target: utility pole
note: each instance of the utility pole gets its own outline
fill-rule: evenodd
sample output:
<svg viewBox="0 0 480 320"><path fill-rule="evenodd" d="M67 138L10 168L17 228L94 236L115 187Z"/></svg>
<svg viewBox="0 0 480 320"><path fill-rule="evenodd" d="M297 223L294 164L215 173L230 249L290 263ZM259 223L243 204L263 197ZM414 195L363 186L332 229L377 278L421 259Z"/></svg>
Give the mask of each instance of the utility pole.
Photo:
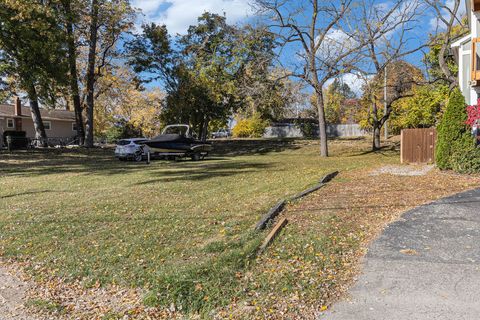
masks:
<svg viewBox="0 0 480 320"><path fill-rule="evenodd" d="M385 64L384 75L384 115L388 114L387 113L387 67ZM388 128L387 119L384 124L384 135L386 141L388 138Z"/></svg>

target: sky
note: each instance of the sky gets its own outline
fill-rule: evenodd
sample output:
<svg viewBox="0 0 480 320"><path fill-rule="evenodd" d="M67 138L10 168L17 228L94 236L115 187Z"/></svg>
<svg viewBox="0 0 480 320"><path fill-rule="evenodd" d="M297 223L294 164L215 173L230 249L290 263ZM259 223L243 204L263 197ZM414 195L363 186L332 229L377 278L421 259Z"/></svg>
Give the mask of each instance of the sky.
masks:
<svg viewBox="0 0 480 320"><path fill-rule="evenodd" d="M238 23L252 15L252 9L247 0L134 0L132 3L134 7L140 8L145 15L143 19L146 22L154 22L158 24L165 24L171 34L180 34L185 33L189 26L194 24L199 16L205 12L209 12L224 15L226 15L228 23Z"/></svg>
<svg viewBox="0 0 480 320"><path fill-rule="evenodd" d="M189 26L195 24L198 16L207 11L213 13L225 15L229 24L240 24L250 20L255 17L255 13L250 4L251 0L132 0L133 7L140 8L144 15L140 18L139 24L144 23L154 22L158 24L165 24L171 35L182 34L186 33ZM417 22L416 28L410 35L410 46L414 47L424 40L429 34L442 29L442 26L434 16L432 11L426 11ZM295 55L299 48L291 46L282 51L280 62L284 65L295 63ZM361 90L361 81L353 74L347 74L342 77L344 82L350 85L355 92L359 94ZM406 60L420 67L423 54L424 53L420 51L406 58ZM377 6L388 8L393 2L389 0L374 0ZM302 0L291 0L293 5L301 5ZM465 14L464 0L460 12L461 15ZM446 4L451 7L454 0L445 0ZM341 39L342 33L336 33ZM411 2L416 0L406 0Z"/></svg>

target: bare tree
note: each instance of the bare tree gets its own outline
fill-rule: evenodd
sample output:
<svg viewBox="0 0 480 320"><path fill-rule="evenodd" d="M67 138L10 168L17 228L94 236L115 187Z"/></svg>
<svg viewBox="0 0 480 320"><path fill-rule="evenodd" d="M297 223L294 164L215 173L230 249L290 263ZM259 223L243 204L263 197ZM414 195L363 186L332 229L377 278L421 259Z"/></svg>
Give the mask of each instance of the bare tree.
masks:
<svg viewBox="0 0 480 320"><path fill-rule="evenodd" d="M288 67L293 71L287 76L300 78L313 88L316 98L320 138L320 155L327 158L328 154L323 88L328 81L352 70L359 57L359 52L365 45L357 39L358 28L353 18L355 8L353 0L344 0L332 2L314 0L302 1L276 0L256 0L255 4L260 13L268 17L270 30L277 34L284 47L290 46L292 50L296 50L295 57Z"/></svg>
<svg viewBox="0 0 480 320"><path fill-rule="evenodd" d="M369 113L369 121L373 128L373 151L381 148L380 133L391 114L394 102L411 95L412 86L423 81L421 71L400 60L424 48L427 44L417 35L413 35L419 25L419 19L425 11L425 4L417 0L397 0L384 5L377 5L374 0L363 0L361 8L358 13L360 20L361 32L359 33L360 41L365 44L365 50L361 51L362 56L358 61L356 72L365 80L364 94L369 97L372 107ZM385 73L390 67L390 77L386 80ZM379 104L383 104L384 108L379 108ZM381 94L385 89L386 95Z"/></svg>
<svg viewBox="0 0 480 320"><path fill-rule="evenodd" d="M433 9L439 24L436 29L444 29L444 32L440 34L442 36L433 39L439 41L440 47L441 45L438 55L438 62L441 70L445 77L445 79L449 84L451 89L458 86L458 78L449 67L447 61L449 54L449 50L453 42L458 38L454 36L454 28L456 25L465 28L464 24L460 15L460 7L463 0L452 0L448 1L442 0L425 0L428 5Z"/></svg>

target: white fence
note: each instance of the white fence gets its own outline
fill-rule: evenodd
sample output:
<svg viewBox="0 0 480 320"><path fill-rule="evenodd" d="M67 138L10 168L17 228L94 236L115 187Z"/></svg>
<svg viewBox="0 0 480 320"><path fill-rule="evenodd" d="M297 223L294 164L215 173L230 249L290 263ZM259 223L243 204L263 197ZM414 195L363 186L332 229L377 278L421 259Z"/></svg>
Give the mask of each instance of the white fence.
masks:
<svg viewBox="0 0 480 320"><path fill-rule="evenodd" d="M305 136L300 125L292 124L280 124L276 125L267 127L264 133L263 138L304 138ZM327 135L330 137L358 137L368 135L368 132L360 128L360 124L328 124L327 127ZM318 128L314 128L314 136L318 136Z"/></svg>

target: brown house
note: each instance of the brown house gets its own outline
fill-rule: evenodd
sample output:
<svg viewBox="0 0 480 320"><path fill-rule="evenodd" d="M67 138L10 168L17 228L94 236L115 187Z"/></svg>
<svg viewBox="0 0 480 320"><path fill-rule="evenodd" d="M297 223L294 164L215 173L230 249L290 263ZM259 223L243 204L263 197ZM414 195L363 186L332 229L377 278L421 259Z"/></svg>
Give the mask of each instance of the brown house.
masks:
<svg viewBox="0 0 480 320"><path fill-rule="evenodd" d="M3 147L3 133L6 131L25 131L28 138L34 138L35 136L34 124L31 118L31 112L29 107L23 107L21 104L20 99L16 99L14 105L4 105L0 104L0 147ZM75 117L74 112L66 110L55 110L41 109L41 115L46 131L47 137L65 141L73 139L76 135Z"/></svg>

